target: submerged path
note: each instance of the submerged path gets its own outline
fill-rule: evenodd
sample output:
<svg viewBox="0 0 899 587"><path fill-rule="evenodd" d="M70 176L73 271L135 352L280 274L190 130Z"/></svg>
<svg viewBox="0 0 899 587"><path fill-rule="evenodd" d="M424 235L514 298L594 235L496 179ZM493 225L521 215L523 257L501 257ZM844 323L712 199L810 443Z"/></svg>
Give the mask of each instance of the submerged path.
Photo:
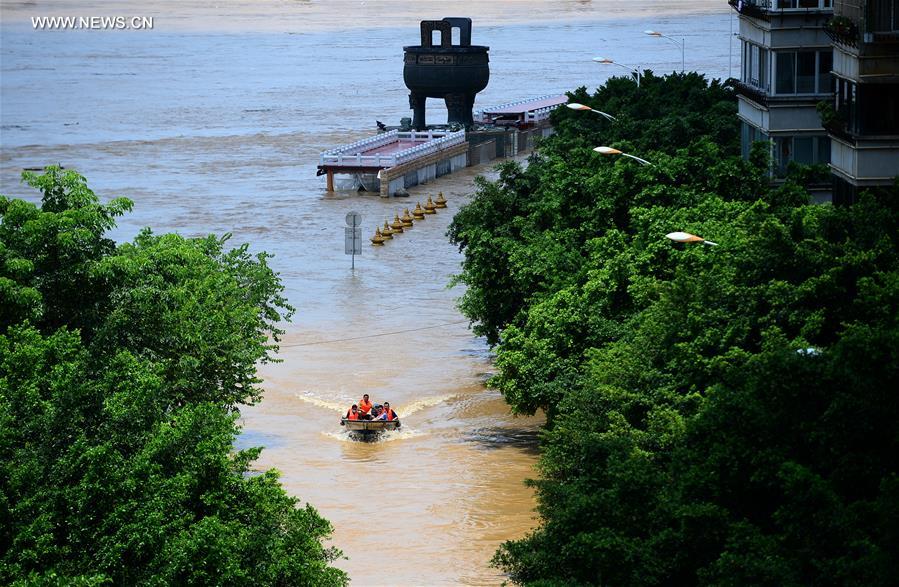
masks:
<svg viewBox="0 0 899 587"><path fill-rule="evenodd" d="M496 585L503 579L487 563L501 541L524 535L533 525L533 496L523 480L534 475L539 418L512 418L502 398L483 384L491 365L484 341L472 336L453 302L462 291L446 289L451 275L458 271L459 253L445 238L446 225L471 190L472 169L430 185L414 188L412 198L394 200L394 205L405 207L439 187L449 199L449 208L420 222L382 248L366 247L353 275L346 266L334 277L328 298L332 303L329 317L301 327L291 327L282 347L283 363L264 367L266 395L261 405L244 411L245 434L240 443L266 445L258 466L278 468L288 491L311 503L335 525L334 543L350 558L339 563L358 585L385 584L376 563L388 561L391 585ZM339 416L366 392L377 402L388 400L401 416L402 428L371 443L356 442L338 426ZM354 206L369 203L364 199L352 198Z"/></svg>

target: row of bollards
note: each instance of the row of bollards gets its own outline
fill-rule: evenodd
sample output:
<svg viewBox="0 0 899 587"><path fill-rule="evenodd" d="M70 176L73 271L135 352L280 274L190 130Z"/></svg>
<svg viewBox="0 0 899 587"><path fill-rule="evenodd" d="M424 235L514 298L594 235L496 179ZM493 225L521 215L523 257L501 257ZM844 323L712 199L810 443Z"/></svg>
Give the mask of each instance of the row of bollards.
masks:
<svg viewBox="0 0 899 587"><path fill-rule="evenodd" d="M401 234L407 229L412 227L415 221L424 219L426 215L436 214L437 209L447 207L447 201L440 191L435 201L429 196L424 206L419 201L410 216L409 208L404 209L404 214L401 218L397 212L394 220L391 224L385 219L384 226L376 228L375 233L371 240L373 246L382 246L386 240L392 239L394 234Z"/></svg>

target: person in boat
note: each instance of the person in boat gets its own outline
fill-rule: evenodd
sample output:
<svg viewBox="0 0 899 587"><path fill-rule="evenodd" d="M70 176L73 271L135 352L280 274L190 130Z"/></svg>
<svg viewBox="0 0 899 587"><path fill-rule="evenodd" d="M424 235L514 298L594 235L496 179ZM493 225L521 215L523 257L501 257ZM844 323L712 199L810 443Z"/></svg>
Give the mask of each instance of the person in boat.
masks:
<svg viewBox="0 0 899 587"><path fill-rule="evenodd" d="M350 408L345 416L345 420L359 420L361 415L357 405L353 404L351 408Z"/></svg>
<svg viewBox="0 0 899 587"><path fill-rule="evenodd" d="M360 412L360 419L368 420L372 419L371 411L373 407L373 405L369 398L369 394L364 394L358 405L358 408Z"/></svg>
<svg viewBox="0 0 899 587"><path fill-rule="evenodd" d="M376 418L376 419L381 420L392 421L399 419L395 411L391 409L389 402L385 402L382 407L380 412Z"/></svg>

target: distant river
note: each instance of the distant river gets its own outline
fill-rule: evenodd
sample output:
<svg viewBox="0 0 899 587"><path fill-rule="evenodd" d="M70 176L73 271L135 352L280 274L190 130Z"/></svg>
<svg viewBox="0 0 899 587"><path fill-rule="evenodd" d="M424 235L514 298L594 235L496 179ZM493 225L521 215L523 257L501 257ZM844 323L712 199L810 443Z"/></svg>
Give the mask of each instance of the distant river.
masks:
<svg viewBox="0 0 899 587"><path fill-rule="evenodd" d="M112 234L118 240L130 240L142 226L189 235L233 233L233 241L271 252L297 313L284 341L280 364L262 368L267 395L260 405L244 410L241 446L265 445L258 467L280 469L286 490L318 508L335 526L333 542L350 558L338 562L358 585L496 585L503 579L486 564L501 541L521 537L535 525L533 493L522 482L533 475L540 418L512 418L499 394L483 386L492 367L485 341L472 336L453 302L461 292L446 285L459 268L460 254L445 238L447 223L469 196L477 168L412 190L412 198L388 200L350 193L328 194L315 174L319 151L372 134L376 119L391 124L411 114L402 80L402 45L417 44L419 19L469 15L474 20L473 43L490 45L491 79L477 106L561 92L585 85L591 89L625 70L591 62L597 54L664 73L680 68L680 50L666 41L641 34L650 27L686 39L686 66L714 77L728 77L730 15L726 1L666 2L645 0L444 2L316 0L220 2L4 2L0 6L0 193L38 200L18 183L22 168L57 163L79 170L103 199L123 195L135 200L135 209ZM381 248L366 246L353 274L343 250L343 217L351 208L363 213L366 238L387 217L440 190L449 199L449 208ZM371 445L349 441L337 425L340 412L365 392L391 403L403 417L403 431ZM153 16L152 31L35 31L30 16ZM429 121L446 120L442 106L433 100Z"/></svg>

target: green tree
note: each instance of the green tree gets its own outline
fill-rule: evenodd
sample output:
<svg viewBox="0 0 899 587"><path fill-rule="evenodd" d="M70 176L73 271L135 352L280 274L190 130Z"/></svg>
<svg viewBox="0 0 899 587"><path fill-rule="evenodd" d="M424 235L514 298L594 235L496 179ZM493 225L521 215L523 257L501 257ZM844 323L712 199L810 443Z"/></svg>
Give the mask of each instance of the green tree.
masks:
<svg viewBox="0 0 899 587"><path fill-rule="evenodd" d="M225 251L226 238L189 239L144 231L131 243L118 246L104 236L116 217L132 207L126 199L101 205L79 175L51 168L43 176L26 174L25 179L43 192L42 206L0 197L0 479L0 582L28 584L192 584L343 585L347 576L330 565L341 553L322 544L332 529L311 506L302 507L280 487L276 471L257 473L250 468L260 449L235 451L237 406L260 399L255 363L271 360L280 332L276 324L293 313L264 254L250 255L245 247Z"/></svg>
<svg viewBox="0 0 899 587"><path fill-rule="evenodd" d="M890 196L867 197L849 208L811 205L801 174L771 187L764 148L755 149L748 162L739 158L734 95L730 89L692 74L645 78L639 92L629 80L612 80L590 97L582 88L570 97L617 116L617 123L561 108L554 115L556 131L525 168L506 166L495 183L486 182L454 221L449 234L464 252L462 310L495 347L497 374L492 381L517 413L547 412L537 489L541 525L528 537L502 545L494 560L516 583L532 585L726 585L889 584L896 573L897 531L896 493L899 403L889 391L898 386L897 323L899 312L899 187ZM597 156L590 149L602 143L649 158L653 166ZM720 243L717 247L671 244L663 235L682 229Z"/></svg>

